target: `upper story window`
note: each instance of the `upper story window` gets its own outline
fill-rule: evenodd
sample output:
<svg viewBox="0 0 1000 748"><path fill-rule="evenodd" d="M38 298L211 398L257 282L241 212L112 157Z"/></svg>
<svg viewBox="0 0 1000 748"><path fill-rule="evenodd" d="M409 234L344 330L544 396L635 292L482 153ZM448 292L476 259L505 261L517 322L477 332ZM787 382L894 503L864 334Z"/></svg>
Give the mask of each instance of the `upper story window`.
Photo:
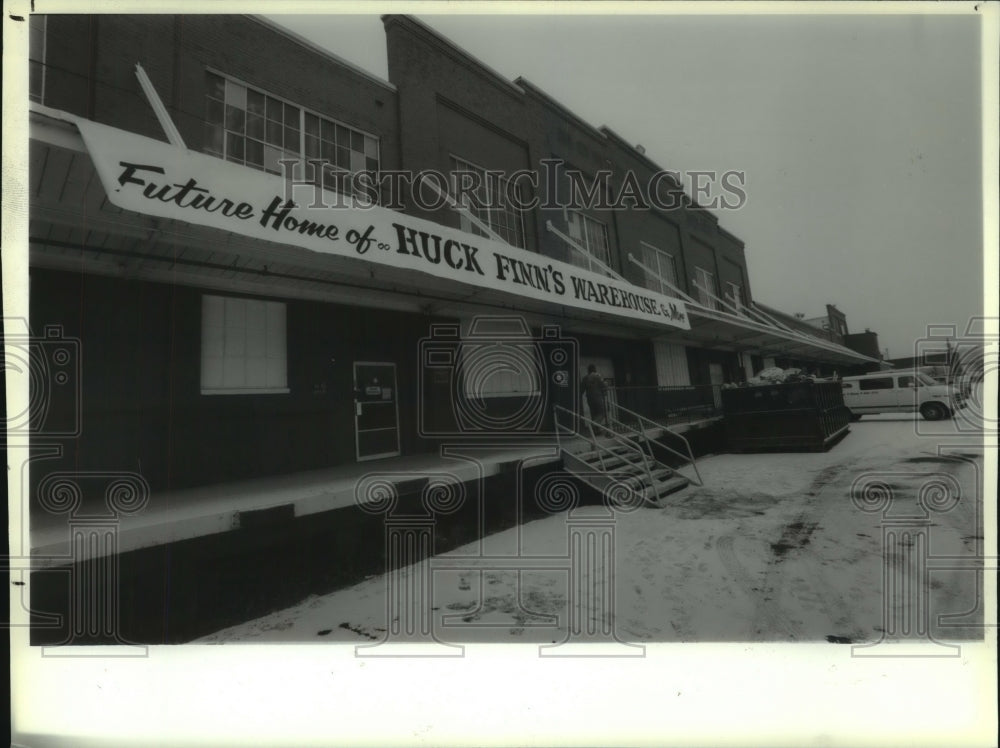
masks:
<svg viewBox="0 0 1000 748"><path fill-rule="evenodd" d="M713 296L717 295L714 275L702 267L696 266L695 271L694 285L695 297L700 304L711 309L719 309L719 304Z"/></svg>
<svg viewBox="0 0 1000 748"><path fill-rule="evenodd" d="M595 259L604 265L610 267L610 252L607 228L605 224L582 213L570 210L568 214L568 234L580 247L586 251L588 256L582 255L578 252L570 252L570 259L571 263L595 272L607 275L607 271L597 263L593 261Z"/></svg>
<svg viewBox="0 0 1000 748"><path fill-rule="evenodd" d="M645 267L654 273L656 277L652 277L648 272L643 274L645 287L668 296L675 296L677 292L672 288L677 286L677 273L675 259L672 255L645 242L640 242L641 261Z"/></svg>
<svg viewBox="0 0 1000 748"><path fill-rule="evenodd" d="M727 290L727 300L737 308L742 308L745 303L743 297L742 285L731 282L726 282Z"/></svg>
<svg viewBox="0 0 1000 748"><path fill-rule="evenodd" d="M523 212L510 202L512 195L520 206L524 204L523 195L520 191L520 185L512 184L506 179L481 167L453 156L451 160L453 194L458 196L459 202L469 213L460 213L460 229L482 236L488 235L470 219L469 214L488 226L496 234L513 246L525 248L525 236Z"/></svg>
<svg viewBox="0 0 1000 748"><path fill-rule="evenodd" d="M379 142L376 137L314 113L245 84L208 71L207 82L205 150L222 158L275 174L283 174L279 159L322 160L323 166L315 171L305 165L305 175L313 175L316 183L326 189L348 196L355 195L354 174L368 173L374 185L379 168Z"/></svg>
<svg viewBox="0 0 1000 748"><path fill-rule="evenodd" d="M31 101L42 103L44 99L46 46L46 26L47 16L43 15L29 14L29 97Z"/></svg>

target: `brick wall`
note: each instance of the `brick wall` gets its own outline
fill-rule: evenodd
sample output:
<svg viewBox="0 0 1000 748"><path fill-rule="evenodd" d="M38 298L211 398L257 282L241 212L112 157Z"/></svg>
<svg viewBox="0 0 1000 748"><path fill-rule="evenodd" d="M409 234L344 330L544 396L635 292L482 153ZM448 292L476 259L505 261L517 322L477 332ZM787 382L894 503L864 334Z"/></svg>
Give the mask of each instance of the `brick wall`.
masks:
<svg viewBox="0 0 1000 748"><path fill-rule="evenodd" d="M383 169L399 167L398 111L395 91L333 59L322 55L246 15L129 15L49 16L45 104L147 136L161 139L165 138L133 72L137 62L143 66L189 149L202 150L207 68L233 77L276 96L380 137Z"/></svg>

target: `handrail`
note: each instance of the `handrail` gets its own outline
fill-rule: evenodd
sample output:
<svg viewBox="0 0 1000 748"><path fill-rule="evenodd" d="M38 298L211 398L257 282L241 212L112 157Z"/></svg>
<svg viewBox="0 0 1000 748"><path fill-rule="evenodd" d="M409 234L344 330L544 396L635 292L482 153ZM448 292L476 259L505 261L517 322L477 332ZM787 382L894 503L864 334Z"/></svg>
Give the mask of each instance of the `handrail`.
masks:
<svg viewBox="0 0 1000 748"><path fill-rule="evenodd" d="M608 426L604 426L580 414L558 405L554 405L554 424L556 428L557 440L561 449L561 441L559 437L561 425L558 414L561 411L587 424L592 444L597 450L603 472L608 472L604 463L602 450L616 457L622 457L626 462L634 467L640 467L637 464L615 453L603 445L598 443L593 428L596 424L599 429L606 430L612 439L637 452L641 459L642 465L648 479L650 488L655 492L655 486L646 453L638 443L633 440L615 433ZM575 428L567 429L574 434L582 435Z"/></svg>
<svg viewBox="0 0 1000 748"><path fill-rule="evenodd" d="M688 461L693 468L697 477L698 486L704 485L689 443L683 435L673 431L667 426L656 422L649 418L618 404L616 409L634 417L641 425L643 421L655 428L661 429L666 433L678 438L684 443L688 453L687 457L664 444L657 442L659 446L677 456ZM644 430L641 433L643 438L651 448L651 443ZM617 419L613 419L618 423L627 427L627 425Z"/></svg>

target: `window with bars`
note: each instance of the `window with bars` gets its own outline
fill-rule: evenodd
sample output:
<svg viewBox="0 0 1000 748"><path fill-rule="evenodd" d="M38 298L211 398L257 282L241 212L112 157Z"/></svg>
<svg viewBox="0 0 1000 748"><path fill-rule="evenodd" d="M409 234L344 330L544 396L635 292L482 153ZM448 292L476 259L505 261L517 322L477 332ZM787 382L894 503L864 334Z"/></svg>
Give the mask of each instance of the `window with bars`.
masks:
<svg viewBox="0 0 1000 748"><path fill-rule="evenodd" d="M250 298L202 295L201 394L240 394L287 393L286 338L286 308L284 303Z"/></svg>
<svg viewBox="0 0 1000 748"><path fill-rule="evenodd" d="M523 212L516 205L509 205L512 192L520 205L525 203L520 189L520 185L512 184L506 179L494 173L489 173L483 168L453 156L451 160L453 194L460 197L459 203L473 216L510 244L521 248L525 248L525 236ZM482 236L488 235L464 213L460 213L460 229ZM475 188L463 190L460 185Z"/></svg>
<svg viewBox="0 0 1000 748"><path fill-rule="evenodd" d="M713 296L717 294L714 275L710 272L701 267L695 266L695 297L700 304L711 309L719 309L719 304Z"/></svg>
<svg viewBox="0 0 1000 748"><path fill-rule="evenodd" d="M46 48L46 23L47 17L43 15L29 14L29 99L42 104L44 100Z"/></svg>
<svg viewBox="0 0 1000 748"><path fill-rule="evenodd" d="M640 259L644 266L654 273L655 277L645 272L643 274L645 287L651 290L673 297L678 294L671 286L678 286L675 259L672 255L645 242L640 242Z"/></svg>
<svg viewBox="0 0 1000 748"><path fill-rule="evenodd" d="M348 197L356 193L353 175L367 173L370 185L376 183L379 166L379 141L376 137L307 110L247 85L207 71L205 150L224 159L275 174L283 174L279 159L322 160L323 166L315 171L308 165L304 167L306 176L313 173L315 184Z"/></svg>
<svg viewBox="0 0 1000 748"><path fill-rule="evenodd" d="M610 267L610 252L607 228L605 224L584 214L577 211L568 211L568 236L587 252L589 256L584 256L574 251L570 251L570 261L574 264L597 273L608 274L594 259Z"/></svg>

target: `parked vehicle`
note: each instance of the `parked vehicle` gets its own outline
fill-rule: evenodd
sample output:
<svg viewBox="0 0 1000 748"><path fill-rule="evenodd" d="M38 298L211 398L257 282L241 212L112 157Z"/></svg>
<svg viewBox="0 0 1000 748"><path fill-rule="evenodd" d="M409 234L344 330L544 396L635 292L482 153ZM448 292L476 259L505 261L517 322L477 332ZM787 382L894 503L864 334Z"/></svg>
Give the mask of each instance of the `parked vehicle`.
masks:
<svg viewBox="0 0 1000 748"><path fill-rule="evenodd" d="M918 372L929 378L938 384L949 384L949 371L947 367L939 366L923 366L921 367L916 367L892 369L890 373L903 375Z"/></svg>
<svg viewBox="0 0 1000 748"><path fill-rule="evenodd" d="M951 417L956 410L965 406L964 398L955 387L938 383L926 374L913 370L906 372L877 372L859 376L843 377L841 384L845 404L851 412L851 420L859 420L864 414L919 412L926 420L938 420Z"/></svg>

